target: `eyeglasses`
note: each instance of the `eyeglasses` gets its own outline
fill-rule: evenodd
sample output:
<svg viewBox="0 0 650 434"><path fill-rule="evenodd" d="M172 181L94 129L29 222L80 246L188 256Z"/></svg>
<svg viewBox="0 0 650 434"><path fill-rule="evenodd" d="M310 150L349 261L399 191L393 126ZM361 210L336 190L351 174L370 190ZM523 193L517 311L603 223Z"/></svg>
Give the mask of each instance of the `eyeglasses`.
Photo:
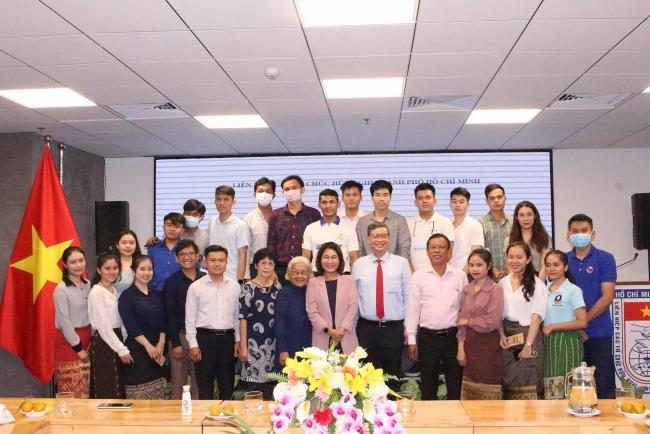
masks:
<svg viewBox="0 0 650 434"><path fill-rule="evenodd" d="M265 266L274 267L274 265L275 265L273 261L260 261L258 264L258 266Z"/></svg>
<svg viewBox="0 0 650 434"><path fill-rule="evenodd" d="M309 271L307 270L292 270L290 274L294 276L307 276L309 273Z"/></svg>
<svg viewBox="0 0 650 434"><path fill-rule="evenodd" d="M389 234L385 234L381 233L383 234L372 234L371 233L370 238L377 240L378 239L387 239L389 238Z"/></svg>
<svg viewBox="0 0 650 434"><path fill-rule="evenodd" d="M194 257L197 253L192 251L190 252L181 252L177 253L177 256L182 259L183 258L190 258Z"/></svg>

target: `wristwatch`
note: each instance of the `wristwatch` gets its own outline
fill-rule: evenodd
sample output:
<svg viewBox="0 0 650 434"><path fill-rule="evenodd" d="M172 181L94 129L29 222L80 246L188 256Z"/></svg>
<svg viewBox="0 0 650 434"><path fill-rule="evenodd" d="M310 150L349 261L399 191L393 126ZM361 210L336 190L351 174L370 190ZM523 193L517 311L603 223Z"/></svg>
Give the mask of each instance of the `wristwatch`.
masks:
<svg viewBox="0 0 650 434"><path fill-rule="evenodd" d="M244 285L244 281L243 279L239 279L237 280L238 284L242 285L243 283Z"/></svg>
<svg viewBox="0 0 650 434"><path fill-rule="evenodd" d="M323 328L323 331L324 333L328 333L330 329L329 330L329 326L328 328L327 326Z"/></svg>
<svg viewBox="0 0 650 434"><path fill-rule="evenodd" d="M526 346L527 345L532 347L532 343L526 342Z"/></svg>

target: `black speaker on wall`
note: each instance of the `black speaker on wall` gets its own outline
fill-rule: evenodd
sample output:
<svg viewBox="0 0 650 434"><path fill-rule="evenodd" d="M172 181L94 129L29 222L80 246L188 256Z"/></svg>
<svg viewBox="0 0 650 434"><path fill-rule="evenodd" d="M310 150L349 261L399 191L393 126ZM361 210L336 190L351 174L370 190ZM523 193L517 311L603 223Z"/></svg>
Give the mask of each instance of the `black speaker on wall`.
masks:
<svg viewBox="0 0 650 434"><path fill-rule="evenodd" d="M108 251L110 246L114 243L118 233L129 228L129 203L126 201L102 201L100 202L95 202L95 217L96 239L96 254L99 255Z"/></svg>
<svg viewBox="0 0 650 434"><path fill-rule="evenodd" d="M633 245L635 249L641 250L650 249L650 193L638 193L631 196L632 203L633 225Z"/></svg>

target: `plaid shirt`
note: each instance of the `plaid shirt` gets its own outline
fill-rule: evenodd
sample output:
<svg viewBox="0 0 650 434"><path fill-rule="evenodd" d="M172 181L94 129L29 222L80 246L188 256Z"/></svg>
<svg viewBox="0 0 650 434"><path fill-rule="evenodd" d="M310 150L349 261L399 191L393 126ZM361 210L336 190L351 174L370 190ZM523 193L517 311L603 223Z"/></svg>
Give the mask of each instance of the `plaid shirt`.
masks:
<svg viewBox="0 0 650 434"><path fill-rule="evenodd" d="M302 247L303 235L306 227L310 224L319 220L321 216L319 211L303 204L302 208L295 216L289 211L286 205L273 211L270 217L268 232L267 248L275 252L279 261L287 263L293 258L302 254Z"/></svg>
<svg viewBox="0 0 650 434"><path fill-rule="evenodd" d="M500 270L506 270L504 242L509 235L511 230L513 217L505 213L505 219L503 223L499 224L490 213L488 213L477 220L483 226L485 242L485 246L491 253L494 267Z"/></svg>

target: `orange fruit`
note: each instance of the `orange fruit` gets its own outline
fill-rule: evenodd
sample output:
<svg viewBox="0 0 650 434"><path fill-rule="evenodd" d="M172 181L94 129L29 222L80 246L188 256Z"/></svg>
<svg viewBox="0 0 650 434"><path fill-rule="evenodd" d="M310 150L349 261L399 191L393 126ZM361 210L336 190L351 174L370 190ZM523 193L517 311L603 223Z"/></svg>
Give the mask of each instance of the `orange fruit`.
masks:
<svg viewBox="0 0 650 434"><path fill-rule="evenodd" d="M46 410L46 404L43 402L39 401L33 404L33 411L36 412L41 412Z"/></svg>
<svg viewBox="0 0 650 434"><path fill-rule="evenodd" d="M209 407L209 411L210 415L215 416L221 415L222 409L219 405L215 404L214 404Z"/></svg>
<svg viewBox="0 0 650 434"><path fill-rule="evenodd" d="M636 403L633 405L634 409L634 413L639 414L644 414L646 410L646 408L644 404L642 403Z"/></svg>
<svg viewBox="0 0 650 434"><path fill-rule="evenodd" d="M228 404L228 405L223 406L223 411L226 412L234 413L234 411L235 411L233 406Z"/></svg>
<svg viewBox="0 0 650 434"><path fill-rule="evenodd" d="M21 409L24 412L29 412L33 410L33 404L31 401L27 401L22 404Z"/></svg>

